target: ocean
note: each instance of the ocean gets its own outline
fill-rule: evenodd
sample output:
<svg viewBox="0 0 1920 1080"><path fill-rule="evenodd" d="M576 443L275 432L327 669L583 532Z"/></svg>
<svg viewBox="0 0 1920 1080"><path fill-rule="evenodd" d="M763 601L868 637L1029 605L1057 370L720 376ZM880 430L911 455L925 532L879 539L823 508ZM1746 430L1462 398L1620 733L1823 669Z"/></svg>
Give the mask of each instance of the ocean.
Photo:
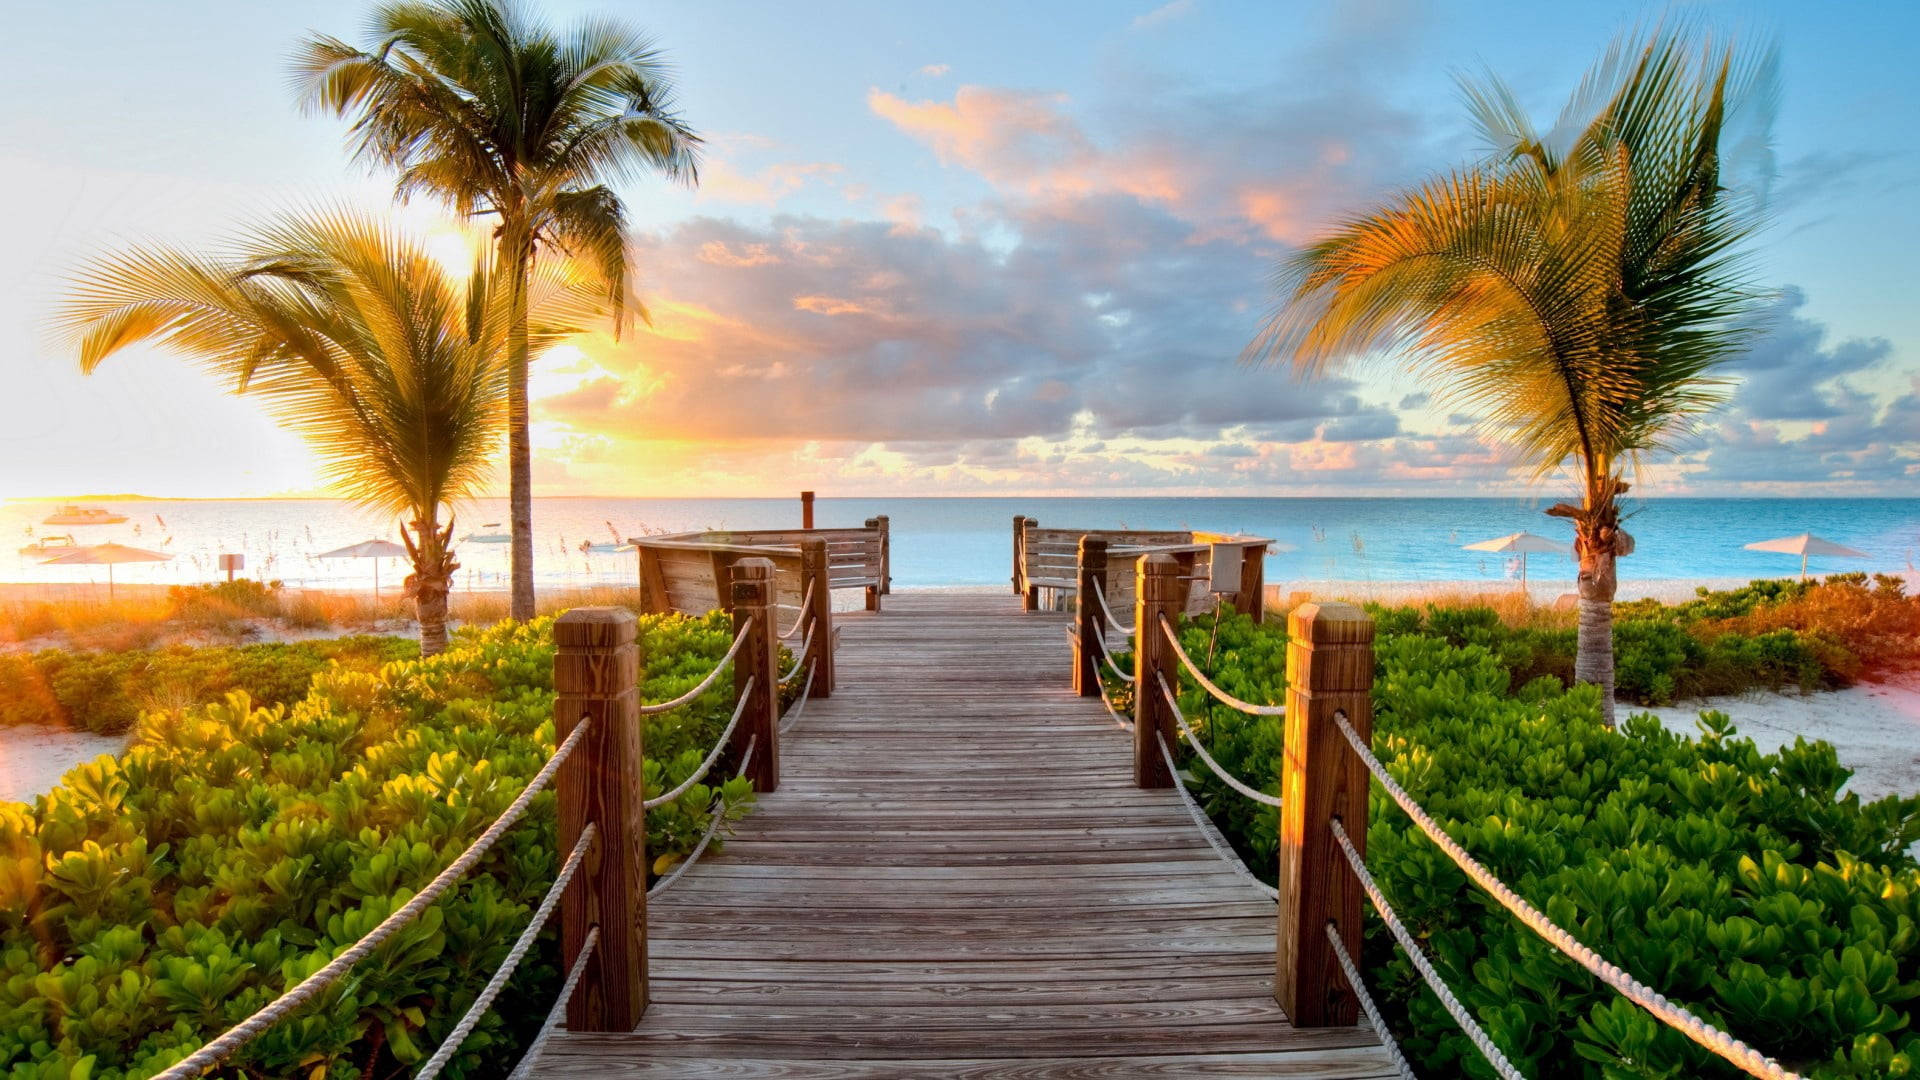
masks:
<svg viewBox="0 0 1920 1080"><path fill-rule="evenodd" d="M1566 543L1572 535L1569 523L1542 515L1546 498L821 498L816 505L817 525L853 526L882 513L891 519L895 587L1005 585L1010 577L1011 518L1022 513L1050 527L1196 529L1267 536L1276 541L1266 580L1495 581L1516 576L1517 566L1502 556L1462 551L1462 545L1526 529ZM398 540L395 528L347 504L329 500L90 501L130 518L116 525L56 526L41 523L58 505L27 500L0 505L0 537L14 538L0 558L0 576L12 582L105 582L104 567L52 567L12 550L49 534L71 533L82 545L110 541L170 554L168 562L119 565L115 582L170 584L218 580L220 553L244 554L247 576L312 587L369 587L377 562L382 584L397 586L407 573L402 560L317 559L319 553L375 537ZM1622 581L1785 576L1799 573L1798 558L1742 550L1745 542L1809 532L1868 553L1868 560L1813 559L1812 571L1863 570L1913 575L1920 558L1920 499L1650 499L1633 503L1628 527L1638 550L1621 564ZM632 582L636 572L631 553L582 551L579 547L644 533L716 528L793 528L801 522L798 499L551 498L535 500L536 572L539 584L576 586ZM459 543L459 586L473 590L505 587L507 544ZM505 500L482 500L457 508L456 536L504 532ZM1535 582L1573 576L1570 556L1533 555L1527 570Z"/></svg>

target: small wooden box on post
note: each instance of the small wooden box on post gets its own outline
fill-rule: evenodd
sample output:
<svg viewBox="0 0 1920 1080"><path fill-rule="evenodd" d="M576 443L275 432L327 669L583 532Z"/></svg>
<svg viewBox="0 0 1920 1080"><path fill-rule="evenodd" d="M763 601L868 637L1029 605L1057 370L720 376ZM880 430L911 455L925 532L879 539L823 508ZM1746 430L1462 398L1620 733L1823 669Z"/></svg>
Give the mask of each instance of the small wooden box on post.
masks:
<svg viewBox="0 0 1920 1080"><path fill-rule="evenodd" d="M823 698L831 695L835 679L834 662L835 639L833 626L829 558L825 539L816 537L801 541L803 570L800 588L808 606L800 615L804 628L799 636L802 644L811 633L813 641L808 662L813 669L808 697Z"/></svg>
<svg viewBox="0 0 1920 1080"><path fill-rule="evenodd" d="M1173 787L1174 781L1158 742L1163 737L1170 748L1178 738L1171 707L1159 685L1161 677L1171 689L1179 686L1178 661L1159 625L1161 619L1175 620L1184 612L1189 582L1183 574L1181 561L1169 554L1152 554L1137 560L1135 604L1135 655L1134 781L1141 788Z"/></svg>
<svg viewBox="0 0 1920 1080"><path fill-rule="evenodd" d="M630 1032L638 1023L648 1004L645 822L636 616L625 608L589 607L570 610L555 621L555 744L563 743L581 723L590 727L556 777L559 850L571 851L590 822L597 834L574 882L562 897L563 967L572 967L593 927L599 927L599 940L566 1013L570 1030Z"/></svg>
<svg viewBox="0 0 1920 1080"><path fill-rule="evenodd" d="M1076 693L1083 697L1100 696L1101 641L1106 639L1105 613L1096 594L1104 595L1107 576L1106 540L1083 535L1078 547L1076 602L1077 609L1073 682Z"/></svg>
<svg viewBox="0 0 1920 1080"><path fill-rule="evenodd" d="M1336 726L1334 716L1343 713L1362 740L1370 740L1374 627L1364 610L1345 603L1307 603L1292 610L1288 622L1287 688L1279 836L1279 888L1275 996L1296 1027L1345 1026L1358 1022L1358 1001L1344 977L1325 933L1330 922L1356 956L1361 942L1362 891L1332 833L1329 822L1338 818L1355 845L1364 855L1370 774Z"/></svg>
<svg viewBox="0 0 1920 1080"><path fill-rule="evenodd" d="M778 640L773 604L774 568L771 559L755 556L738 559L732 566L729 605L735 636L746 626L748 635L734 661L735 706L739 707L742 696L748 699L730 742L730 755L737 761L751 744L754 752L746 773L758 794L777 790L779 779L778 713L779 693Z"/></svg>

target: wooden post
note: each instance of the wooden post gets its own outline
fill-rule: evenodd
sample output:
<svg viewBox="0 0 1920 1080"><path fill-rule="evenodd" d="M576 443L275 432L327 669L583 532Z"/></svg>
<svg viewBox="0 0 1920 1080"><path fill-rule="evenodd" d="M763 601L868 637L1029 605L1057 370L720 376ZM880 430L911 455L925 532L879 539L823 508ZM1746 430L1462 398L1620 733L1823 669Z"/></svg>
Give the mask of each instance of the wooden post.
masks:
<svg viewBox="0 0 1920 1080"><path fill-rule="evenodd" d="M1028 519L1021 515L1013 515L1012 567L1012 586L1015 595L1022 595L1025 590L1022 578L1024 530Z"/></svg>
<svg viewBox="0 0 1920 1080"><path fill-rule="evenodd" d="M809 697L822 698L830 696L835 681L832 606L829 578L829 558L824 537L802 540L803 580L800 586L804 595L811 587L810 607L799 616L812 626L810 631L802 630L801 641L809 631L814 637L809 663L814 667Z"/></svg>
<svg viewBox="0 0 1920 1080"><path fill-rule="evenodd" d="M731 567L730 608L735 635L749 619L753 620L749 636L736 657L733 671L736 707L750 679L752 684L745 710L732 736L732 756L736 762L751 740L754 750L747 774L758 794L776 791L779 783L779 749L778 745L779 695L778 635L773 606L773 562L757 556L738 559Z"/></svg>
<svg viewBox="0 0 1920 1080"><path fill-rule="evenodd" d="M875 532L877 544L875 572L875 584L867 587L865 591L865 610L876 612L881 610L881 596L886 593L887 571L887 518L883 516L864 520L864 527Z"/></svg>
<svg viewBox="0 0 1920 1080"><path fill-rule="evenodd" d="M1023 595L1022 610L1028 612L1037 611L1039 607L1039 587L1030 583L1028 571L1028 554L1025 546L1026 530L1039 527L1037 519L1025 518L1018 520L1022 523L1016 540L1016 564L1018 577L1016 591Z"/></svg>
<svg viewBox="0 0 1920 1080"><path fill-rule="evenodd" d="M575 1031L628 1032L637 1026L648 1004L645 825L636 615L622 607L582 607L567 612L556 621L554 670L556 745L583 723L590 728L556 776L558 835L562 853L572 851L588 822L595 826L596 839L562 902L563 966L572 967L591 929L598 926L601 937L567 1010L567 1026Z"/></svg>
<svg viewBox="0 0 1920 1080"><path fill-rule="evenodd" d="M1264 563L1268 547L1264 544L1243 548L1239 588L1239 598L1236 609L1252 618L1255 623L1263 622L1265 589L1264 576Z"/></svg>
<svg viewBox="0 0 1920 1080"><path fill-rule="evenodd" d="M1135 680L1134 781L1141 788L1173 787L1173 780L1155 734L1165 738L1170 749L1180 738L1169 706L1155 673L1162 675L1170 688L1178 689L1178 662L1158 624L1162 616L1175 623L1184 612L1190 582L1183 579L1180 561L1168 554L1154 554L1137 559L1135 605Z"/></svg>
<svg viewBox="0 0 1920 1080"><path fill-rule="evenodd" d="M881 536L880 589L881 595L890 595L891 591L890 526L890 515L881 515L876 518Z"/></svg>
<svg viewBox="0 0 1920 1080"><path fill-rule="evenodd" d="M1077 611L1073 684L1078 696L1091 697L1100 696L1100 643L1107 629L1104 611L1094 593L1096 589L1104 591L1107 573L1105 540L1083 535L1079 541L1076 598Z"/></svg>
<svg viewBox="0 0 1920 1080"><path fill-rule="evenodd" d="M1369 772L1334 724L1334 714L1343 712L1362 740L1370 740L1374 629L1369 616L1360 608L1345 603L1307 603L1290 612L1280 825L1279 886L1275 996L1296 1027L1343 1026L1357 1023L1358 1007L1326 939L1325 927L1332 922L1352 951L1361 941L1362 892L1328 826L1337 817L1362 855L1365 850Z"/></svg>
<svg viewBox="0 0 1920 1080"><path fill-rule="evenodd" d="M638 543L636 550L639 562L639 567L642 610L650 614L666 613L671 607L665 578L658 551Z"/></svg>
<svg viewBox="0 0 1920 1080"><path fill-rule="evenodd" d="M812 491L801 491L800 496L802 507L802 529L811 530L815 528L814 503L816 494Z"/></svg>

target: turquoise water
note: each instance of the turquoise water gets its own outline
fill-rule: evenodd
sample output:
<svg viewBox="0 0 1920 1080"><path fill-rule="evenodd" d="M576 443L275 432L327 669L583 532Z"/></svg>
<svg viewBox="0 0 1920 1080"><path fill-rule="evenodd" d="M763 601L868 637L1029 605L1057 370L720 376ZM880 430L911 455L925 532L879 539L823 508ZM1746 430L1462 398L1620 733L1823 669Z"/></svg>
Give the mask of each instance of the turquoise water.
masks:
<svg viewBox="0 0 1920 1080"><path fill-rule="evenodd" d="M1198 529L1264 535L1280 542L1268 565L1268 581L1319 579L1375 581L1499 580L1514 573L1505 558L1458 550L1461 545L1525 529L1564 542L1572 536L1567 522L1543 516L1544 501L1516 499L1156 498L822 498L815 509L820 526L850 526L881 513L891 517L896 586L1002 585L1010 579L1011 517L1024 513L1050 527ZM127 524L68 528L39 524L56 507L40 502L0 505L0 539L15 538L0 552L0 577L15 581L105 581L98 567L48 567L12 552L35 536L72 531L81 543L114 541L173 554L170 562L119 566L116 581L166 583L213 580L221 552L244 553L249 575L315 585L367 586L373 568L367 560L316 560L323 551L394 531L346 504L323 500L97 502L129 515ZM1634 503L1628 527L1638 542L1637 553L1622 563L1622 579L1783 576L1799 572L1797 558L1741 550L1746 542L1808 531L1869 553L1866 562L1814 559L1815 572L1857 569L1911 574L1920 558L1920 499L1663 499ZM570 498L536 500L537 575L546 584L624 583L634 576L631 554L581 552L578 545L646 532L798 526L798 499L669 500ZM506 545L460 544L461 584L476 588L500 586L507 567ZM505 519L504 502L482 501L459 510L457 536ZM1535 555L1528 566L1534 579L1572 576L1566 556ZM405 572L399 560L379 560L383 585L398 585Z"/></svg>

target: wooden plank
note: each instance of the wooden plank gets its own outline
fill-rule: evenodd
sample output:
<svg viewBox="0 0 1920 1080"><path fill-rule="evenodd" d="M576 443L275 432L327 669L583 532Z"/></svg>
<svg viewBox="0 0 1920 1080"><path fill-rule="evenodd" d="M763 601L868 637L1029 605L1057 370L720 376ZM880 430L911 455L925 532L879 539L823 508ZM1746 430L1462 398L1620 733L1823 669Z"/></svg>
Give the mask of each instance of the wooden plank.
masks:
<svg viewBox="0 0 1920 1080"><path fill-rule="evenodd" d="M762 796L735 833L649 906L653 1007L632 1033L558 1032L536 1072L553 1077L1020 1077L1243 1076L1378 1080L1394 1073L1374 1034L1365 1027L1296 1028L1273 998L1275 908L1209 850L1172 791L1134 786L1132 745L1096 702L1074 695L1065 615L1020 613L1021 596L905 592L890 596L886 613L840 613L835 693L814 703L784 744L780 790ZM1114 610L1131 618L1131 586Z"/></svg>

